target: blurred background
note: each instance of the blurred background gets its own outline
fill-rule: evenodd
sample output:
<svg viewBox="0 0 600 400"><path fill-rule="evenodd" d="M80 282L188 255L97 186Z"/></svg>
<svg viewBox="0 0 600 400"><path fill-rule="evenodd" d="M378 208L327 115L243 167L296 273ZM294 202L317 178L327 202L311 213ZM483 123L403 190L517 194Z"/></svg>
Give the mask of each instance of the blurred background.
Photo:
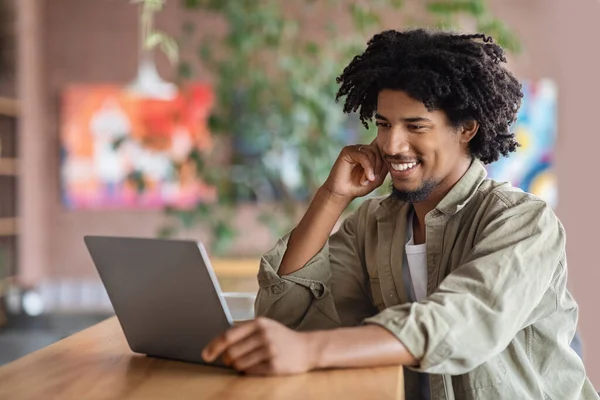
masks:
<svg viewBox="0 0 600 400"><path fill-rule="evenodd" d="M599 144L596 124L600 63L595 38L600 36L600 2L584 0L569 4L560 0L370 0L215 1L211 0L0 0L0 364L6 363L113 315L111 306L82 240L84 235L192 238L207 244L221 285L242 313L257 288L255 277L260 255L297 222L316 188L322 183L342 146L348 143L369 143L375 130L362 127L355 116L344 116L335 100L336 76L374 33L389 28L435 27L490 34L507 49L510 68L524 84L525 99L514 130L523 145L515 155L489 166L489 175L540 195L553 206L567 229L571 289L580 305L579 331L583 341L584 361L594 385L600 385L600 323L594 314L600 276L595 249L596 168L592 164Z"/></svg>

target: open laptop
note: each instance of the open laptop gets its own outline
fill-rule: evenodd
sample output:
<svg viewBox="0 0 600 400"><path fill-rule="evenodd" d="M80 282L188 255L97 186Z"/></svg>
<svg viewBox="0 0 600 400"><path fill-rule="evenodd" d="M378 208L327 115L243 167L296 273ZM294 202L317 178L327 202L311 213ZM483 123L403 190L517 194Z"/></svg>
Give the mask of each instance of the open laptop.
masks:
<svg viewBox="0 0 600 400"><path fill-rule="evenodd" d="M232 318L203 245L194 241L92 236L86 236L84 240L106 290L129 345L132 351L150 356L207 364L201 358L202 349L214 338L232 326ZM223 366L221 359L212 364Z"/></svg>

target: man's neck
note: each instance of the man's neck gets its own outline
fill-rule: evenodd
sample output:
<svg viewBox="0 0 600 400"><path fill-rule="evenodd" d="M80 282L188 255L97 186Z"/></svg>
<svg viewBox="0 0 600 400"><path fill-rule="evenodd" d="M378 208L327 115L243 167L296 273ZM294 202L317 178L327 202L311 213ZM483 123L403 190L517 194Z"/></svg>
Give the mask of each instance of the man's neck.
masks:
<svg viewBox="0 0 600 400"><path fill-rule="evenodd" d="M415 244L421 244L425 242L425 218L427 214L435 208L439 203L462 177L470 167L472 160L471 158L465 160L455 172L450 175L435 188L426 200L413 204L414 211L413 228Z"/></svg>

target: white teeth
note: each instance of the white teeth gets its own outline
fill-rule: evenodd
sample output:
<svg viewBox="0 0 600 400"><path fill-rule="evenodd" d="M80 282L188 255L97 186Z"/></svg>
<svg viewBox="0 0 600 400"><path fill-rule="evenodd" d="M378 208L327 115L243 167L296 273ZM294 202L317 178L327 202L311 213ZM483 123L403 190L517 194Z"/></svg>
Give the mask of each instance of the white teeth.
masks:
<svg viewBox="0 0 600 400"><path fill-rule="evenodd" d="M391 163L392 170L393 169L399 171L403 171L414 167L418 164L415 162L411 162L413 163L399 163L401 164Z"/></svg>

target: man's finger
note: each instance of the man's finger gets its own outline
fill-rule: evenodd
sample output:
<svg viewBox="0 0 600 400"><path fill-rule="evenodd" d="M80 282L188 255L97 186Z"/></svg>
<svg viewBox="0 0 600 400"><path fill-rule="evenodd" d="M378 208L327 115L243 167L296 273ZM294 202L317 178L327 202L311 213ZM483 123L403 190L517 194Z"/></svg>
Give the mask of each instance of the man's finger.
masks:
<svg viewBox="0 0 600 400"><path fill-rule="evenodd" d="M226 350L226 355L233 361L243 357L247 354L259 348L263 347L268 343L266 343L264 335L259 333L255 333L234 344Z"/></svg>
<svg viewBox="0 0 600 400"><path fill-rule="evenodd" d="M381 175L383 172L384 166L384 162L379 149L377 146L374 150L376 154L376 168L375 166L376 175Z"/></svg>
<svg viewBox="0 0 600 400"><path fill-rule="evenodd" d="M354 162L361 165L364 171L365 177L368 180L375 180L374 168L373 170L374 165L370 159L370 158L366 151L358 151L358 150L351 153L350 156ZM361 184L363 184L364 180L361 176Z"/></svg>
<svg viewBox="0 0 600 400"><path fill-rule="evenodd" d="M259 364L264 362L269 359L269 354L266 347L261 347L247 353L240 357L234 360L232 364L236 370L244 372L250 369Z"/></svg>
<svg viewBox="0 0 600 400"><path fill-rule="evenodd" d="M361 153L365 154L368 158L370 162L370 165L373 169L373 173L375 174L377 170L377 158L371 146L360 146L359 148ZM375 175L369 176L367 173L367 179L371 180L371 181L375 180ZM367 172L367 169L365 169L365 172Z"/></svg>
<svg viewBox="0 0 600 400"><path fill-rule="evenodd" d="M207 362L211 362L218 358L224 351L234 344L255 332L258 327L255 321L248 322L237 325L220 335L208 344L202 351L202 358Z"/></svg>

